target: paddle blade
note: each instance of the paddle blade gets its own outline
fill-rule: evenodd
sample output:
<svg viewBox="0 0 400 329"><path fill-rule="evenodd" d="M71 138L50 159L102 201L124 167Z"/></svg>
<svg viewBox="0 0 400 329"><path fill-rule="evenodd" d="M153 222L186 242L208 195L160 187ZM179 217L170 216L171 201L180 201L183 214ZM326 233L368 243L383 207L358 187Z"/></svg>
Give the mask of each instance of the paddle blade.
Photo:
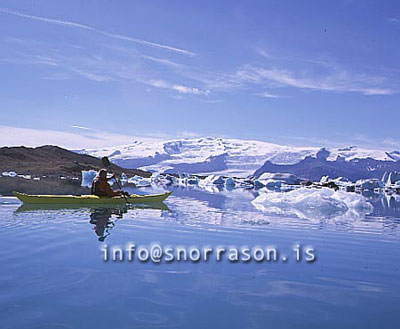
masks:
<svg viewBox="0 0 400 329"><path fill-rule="evenodd" d="M106 167L110 167L111 165L110 160L109 162L108 156L107 158L106 156L101 159L101 160L104 166Z"/></svg>

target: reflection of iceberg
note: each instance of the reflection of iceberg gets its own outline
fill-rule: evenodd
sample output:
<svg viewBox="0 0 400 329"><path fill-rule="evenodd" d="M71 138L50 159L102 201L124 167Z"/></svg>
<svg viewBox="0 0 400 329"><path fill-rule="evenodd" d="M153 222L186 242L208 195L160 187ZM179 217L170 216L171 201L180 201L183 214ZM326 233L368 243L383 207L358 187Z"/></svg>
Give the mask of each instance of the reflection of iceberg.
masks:
<svg viewBox="0 0 400 329"><path fill-rule="evenodd" d="M259 210L272 215L288 216L313 219L330 218L339 216L360 217L373 211L373 206L362 196L358 194L341 191L335 191L329 188L313 189L302 188L284 193L277 192L261 193L256 199L252 201L253 205Z"/></svg>

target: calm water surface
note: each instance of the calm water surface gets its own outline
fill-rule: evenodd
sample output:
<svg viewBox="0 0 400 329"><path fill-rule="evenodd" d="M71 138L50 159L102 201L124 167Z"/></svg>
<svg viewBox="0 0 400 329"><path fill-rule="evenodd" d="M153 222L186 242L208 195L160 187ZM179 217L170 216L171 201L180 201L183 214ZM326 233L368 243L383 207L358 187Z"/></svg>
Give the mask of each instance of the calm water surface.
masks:
<svg viewBox="0 0 400 329"><path fill-rule="evenodd" d="M256 195L248 191L209 191L177 189L164 205L156 205L155 209L93 208L35 208L23 206L14 198L4 198L0 206L0 328L242 328L399 328L400 290L400 205L398 200L380 196L368 196L374 205L374 212L370 215L335 218L305 219L278 217L269 217L250 204ZM186 262L162 264L131 262L103 262L101 246L149 245L154 242L174 246L259 246L274 245L282 252L290 254L293 245L314 246L318 259L313 263L289 261L273 263Z"/></svg>

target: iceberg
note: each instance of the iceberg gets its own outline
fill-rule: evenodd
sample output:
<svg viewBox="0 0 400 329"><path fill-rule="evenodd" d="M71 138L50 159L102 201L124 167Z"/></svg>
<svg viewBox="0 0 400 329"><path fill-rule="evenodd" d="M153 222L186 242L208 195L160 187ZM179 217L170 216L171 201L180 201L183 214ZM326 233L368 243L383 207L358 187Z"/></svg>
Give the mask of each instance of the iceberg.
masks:
<svg viewBox="0 0 400 329"><path fill-rule="evenodd" d="M272 192L262 193L251 202L257 209L269 214L290 217L295 217L307 219L313 219L330 218L349 214L350 217L358 216L358 214L366 214L373 211L373 206L362 196L358 194L341 191L335 191L329 188L313 189L302 188L283 193L279 192Z"/></svg>
<svg viewBox="0 0 400 329"><path fill-rule="evenodd" d="M382 188L384 184L379 180L377 179L359 179L355 184L356 188L362 189L363 190L374 191L375 189Z"/></svg>
<svg viewBox="0 0 400 329"><path fill-rule="evenodd" d="M18 177L29 180L33 178L32 177L31 175L26 175L21 174L17 175Z"/></svg>
<svg viewBox="0 0 400 329"><path fill-rule="evenodd" d="M17 173L13 172L15 171L10 171L8 172L2 172L2 176L9 177L14 177L18 176Z"/></svg>
<svg viewBox="0 0 400 329"><path fill-rule="evenodd" d="M225 182L222 176L218 175L212 175L214 174L207 176L206 178L199 182L199 186L216 185L224 185L224 181Z"/></svg>
<svg viewBox="0 0 400 329"><path fill-rule="evenodd" d="M394 185L398 182L400 182L400 172L395 171L388 173L387 184L388 185Z"/></svg>
<svg viewBox="0 0 400 329"><path fill-rule="evenodd" d="M84 187L91 187L91 185L97 174L97 171L93 170L88 170L90 171L82 171L82 181L81 186Z"/></svg>
<svg viewBox="0 0 400 329"><path fill-rule="evenodd" d="M275 173L265 172L257 179L262 182L265 181L272 181L270 180L277 181L287 184L288 185L296 185L301 183L301 179L299 179L296 175L288 173Z"/></svg>
<svg viewBox="0 0 400 329"><path fill-rule="evenodd" d="M120 183L121 181L121 186L124 186L128 181L128 176L124 173L122 173L121 176Z"/></svg>
<svg viewBox="0 0 400 329"><path fill-rule="evenodd" d="M133 176L127 180L127 183L133 184L137 187L148 187L152 185L152 181L151 178L145 178L138 176Z"/></svg>
<svg viewBox="0 0 400 329"><path fill-rule="evenodd" d="M225 180L224 182L225 186L234 187L236 186L236 183L234 179L230 177L226 179Z"/></svg>

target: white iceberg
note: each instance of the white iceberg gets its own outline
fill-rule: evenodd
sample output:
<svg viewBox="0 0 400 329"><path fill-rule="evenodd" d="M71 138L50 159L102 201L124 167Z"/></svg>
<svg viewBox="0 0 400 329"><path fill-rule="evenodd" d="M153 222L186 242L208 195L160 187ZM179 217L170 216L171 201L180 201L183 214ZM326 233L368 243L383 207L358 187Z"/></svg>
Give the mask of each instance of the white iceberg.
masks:
<svg viewBox="0 0 400 329"><path fill-rule="evenodd" d="M374 191L374 189L378 189L383 187L385 185L379 180L374 178L372 179L362 179L358 180L355 184L356 188L358 188L364 190Z"/></svg>
<svg viewBox="0 0 400 329"><path fill-rule="evenodd" d="M120 182L123 187L128 181L128 176L124 173L122 173L121 176Z"/></svg>
<svg viewBox="0 0 400 329"><path fill-rule="evenodd" d="M395 171L388 173L387 184L388 185L396 185L396 183L400 182L400 172Z"/></svg>
<svg viewBox="0 0 400 329"><path fill-rule="evenodd" d="M27 175L20 174L18 175L17 175L18 177L29 180L33 177L31 175Z"/></svg>
<svg viewBox="0 0 400 329"><path fill-rule="evenodd" d="M199 182L199 186L204 187L202 186L213 185L222 185L224 184L224 180L222 176L218 175L209 175L204 179Z"/></svg>
<svg viewBox="0 0 400 329"><path fill-rule="evenodd" d="M17 173L13 172L15 171L10 171L8 172L2 172L2 176L9 177L14 177L18 176Z"/></svg>
<svg viewBox="0 0 400 329"><path fill-rule="evenodd" d="M93 181L97 175L97 171L93 170L88 170L90 171L83 171L81 172L82 176L82 180L81 185L83 187L91 187L91 185Z"/></svg>
<svg viewBox="0 0 400 329"><path fill-rule="evenodd" d="M358 194L341 191L335 191L329 188L315 189L302 188L283 193L277 192L262 193L251 202L257 209L272 215L276 215L309 219L313 219L330 218L347 214L353 217L359 214L366 214L373 211L373 206L362 196Z"/></svg>
<svg viewBox="0 0 400 329"><path fill-rule="evenodd" d="M258 179L260 182L273 180L276 181L287 184L288 185L295 185L300 184L301 180L296 175L288 173L274 173L264 172Z"/></svg>
<svg viewBox="0 0 400 329"><path fill-rule="evenodd" d="M150 178L144 178L140 176L136 176L136 175L127 180L128 183L136 185L136 187L148 187L152 185L152 179Z"/></svg>

